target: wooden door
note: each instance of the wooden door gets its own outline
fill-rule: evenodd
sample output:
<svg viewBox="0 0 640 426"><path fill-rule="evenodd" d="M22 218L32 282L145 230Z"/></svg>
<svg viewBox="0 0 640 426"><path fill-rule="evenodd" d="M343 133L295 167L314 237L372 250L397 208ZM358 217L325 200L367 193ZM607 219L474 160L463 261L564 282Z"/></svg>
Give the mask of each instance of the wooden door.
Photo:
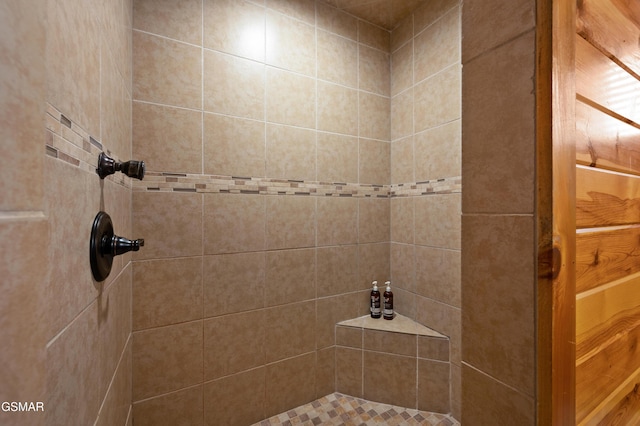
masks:
<svg viewBox="0 0 640 426"><path fill-rule="evenodd" d="M576 207L576 377L576 424L640 424L640 45L640 0L578 0L577 5L577 27L575 43L576 85L575 117L576 121Z"/></svg>

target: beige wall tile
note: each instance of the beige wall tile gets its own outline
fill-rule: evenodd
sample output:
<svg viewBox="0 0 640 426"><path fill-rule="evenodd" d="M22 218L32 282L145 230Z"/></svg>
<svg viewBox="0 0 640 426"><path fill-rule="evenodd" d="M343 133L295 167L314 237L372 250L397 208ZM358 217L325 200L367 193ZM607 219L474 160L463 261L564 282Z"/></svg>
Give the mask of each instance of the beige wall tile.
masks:
<svg viewBox="0 0 640 426"><path fill-rule="evenodd" d="M414 163L422 160L417 160L417 158L421 159L426 157L417 157L414 153L414 136L408 136L408 137L395 141L391 143L391 183L408 183L417 181L414 172L415 167Z"/></svg>
<svg viewBox="0 0 640 426"><path fill-rule="evenodd" d="M264 298L266 307L314 299L316 295L316 249L299 249L297 250L283 250L266 252L266 289Z"/></svg>
<svg viewBox="0 0 640 426"><path fill-rule="evenodd" d="M362 198L358 200L358 242L362 243L385 242L389 241L390 229L390 201L386 198Z"/></svg>
<svg viewBox="0 0 640 426"><path fill-rule="evenodd" d="M265 364L265 335L264 312L259 310L229 315L204 320L204 381L230 375L261 366Z"/></svg>
<svg viewBox="0 0 640 426"><path fill-rule="evenodd" d="M421 295L456 307L461 307L461 278L460 274L461 266L461 254L459 250L453 250L441 249L433 247L416 246L416 292Z"/></svg>
<svg viewBox="0 0 640 426"><path fill-rule="evenodd" d="M363 368L363 350L340 347L336 347L336 391L360 398L363 396L363 378L362 374Z"/></svg>
<svg viewBox="0 0 640 426"><path fill-rule="evenodd" d="M322 2L316 2L317 18L317 23L318 27L325 30L352 40L357 41L358 37L358 30L357 19L353 16L337 9Z"/></svg>
<svg viewBox="0 0 640 426"><path fill-rule="evenodd" d="M43 181L40 172L43 168L42 141L43 137L42 124L43 105L47 94L47 76L45 72L45 37L47 29L45 18L47 12L46 7L33 7L31 3L14 1L6 4L0 19L0 50L3 60L0 64L0 140L0 156L3 160L3 164L0 168L0 179L3 183L3 194L0 203L0 211L42 210L43 206Z"/></svg>
<svg viewBox="0 0 640 426"><path fill-rule="evenodd" d="M465 342L464 360L504 383L528 395L535 395L535 349L534 286L535 272L532 261L535 257L534 248L534 219L529 216L471 216L464 217L465 244L463 250L463 272L462 283L465 296L463 303L463 327ZM495 298L496 293L507 297ZM487 322L493 327L486 327Z"/></svg>
<svg viewBox="0 0 640 426"><path fill-rule="evenodd" d="M450 359L451 363L460 365L461 361L461 309L420 296L414 296L416 303L416 309L415 320L420 323L449 337L450 341Z"/></svg>
<svg viewBox="0 0 640 426"><path fill-rule="evenodd" d="M414 81L413 72L413 64L414 60L413 51L414 48L412 39L410 41L391 54L391 77L390 81L391 89L391 95L395 96L412 86Z"/></svg>
<svg viewBox="0 0 640 426"><path fill-rule="evenodd" d="M267 207L266 220L266 240L268 249L276 249L306 247L311 247L315 245L316 235L316 201L314 197L297 197L275 196L266 196Z"/></svg>
<svg viewBox="0 0 640 426"><path fill-rule="evenodd" d="M47 390L45 418L47 424L66 424L69 418L69 413L73 413L74 421L84 424L94 423L102 398L101 394L100 343L98 331L98 304L94 302L69 324L64 332L48 343L46 350L46 376Z"/></svg>
<svg viewBox="0 0 640 426"><path fill-rule="evenodd" d="M318 63L317 78L350 87L356 88L358 84L358 46L356 42L334 34L323 31L318 31L317 34Z"/></svg>
<svg viewBox="0 0 640 426"><path fill-rule="evenodd" d="M317 248L317 297L322 297L336 295L358 289L357 280L358 273L357 266L357 245L343 245L345 246Z"/></svg>
<svg viewBox="0 0 640 426"><path fill-rule="evenodd" d="M359 349L362 348L363 340L363 328L358 328L336 325L336 345Z"/></svg>
<svg viewBox="0 0 640 426"><path fill-rule="evenodd" d="M356 137L319 132L317 132L317 180L323 182L331 182L354 183L358 181L358 140Z"/></svg>
<svg viewBox="0 0 640 426"><path fill-rule="evenodd" d="M335 324L341 321L354 318L360 315L359 306L364 307L368 310L368 296L360 297L359 293L350 293L340 295L317 299L317 310L318 314L315 321L316 335L316 348L323 348L335 345Z"/></svg>
<svg viewBox="0 0 640 426"><path fill-rule="evenodd" d="M391 243L390 247L391 257L390 261L391 277L394 287L403 289L410 292L416 292L416 247L412 244L405 244Z"/></svg>
<svg viewBox="0 0 640 426"><path fill-rule="evenodd" d="M324 348L316 352L316 392L315 398L317 399L329 394L335 392L335 347Z"/></svg>
<svg viewBox="0 0 640 426"><path fill-rule="evenodd" d="M368 329L363 329L363 350L370 351L382 352L386 354L391 354L402 355L411 357L415 357L417 353L417 336L414 334L408 334L374 330Z"/></svg>
<svg viewBox="0 0 640 426"><path fill-rule="evenodd" d="M266 118L268 122L284 124L308 128L315 128L316 122L316 83L314 79L279 69L267 67L266 76Z"/></svg>
<svg viewBox="0 0 640 426"><path fill-rule="evenodd" d="M314 384L316 375L316 358L314 353L310 353L304 355L282 361L266 366L266 416L269 417L283 412L292 407L296 407L312 401L315 397L315 388ZM306 385L300 386L301 382Z"/></svg>
<svg viewBox="0 0 640 426"><path fill-rule="evenodd" d="M266 362L270 363L315 350L315 341L316 301L308 301L266 309L262 314L265 328L265 346Z"/></svg>
<svg viewBox="0 0 640 426"><path fill-rule="evenodd" d="M310 76L315 76L316 64L316 37L314 27L280 14L268 10L266 22L266 63L269 65Z"/></svg>
<svg viewBox="0 0 640 426"><path fill-rule="evenodd" d="M332 132L349 135L358 135L358 94L357 90L321 81L318 81L318 121L317 125L319 130Z"/></svg>
<svg viewBox="0 0 640 426"><path fill-rule="evenodd" d="M457 176L461 176L461 158L462 154L461 145L461 120L457 120L416 134L414 140L415 148L415 178L417 182Z"/></svg>
<svg viewBox="0 0 640 426"><path fill-rule="evenodd" d="M137 159L144 159L147 170L184 173L202 173L202 112L138 102L133 102L133 109L133 143L132 158Z"/></svg>
<svg viewBox="0 0 640 426"><path fill-rule="evenodd" d="M536 424L535 415L535 400L515 390L511 387L497 381L465 363L462 367L462 374L464 378L464 386L462 390L462 410L460 419L462 424L472 423L483 424L507 424L530 425Z"/></svg>
<svg viewBox="0 0 640 426"><path fill-rule="evenodd" d="M76 2L65 0L58 2L47 2L46 68L48 93L47 100L71 120L78 124L95 137L100 139L100 71L100 34L101 26L97 25L99 16L99 7L77 7Z"/></svg>
<svg viewBox="0 0 640 426"><path fill-rule="evenodd" d="M363 397L368 400L379 401L408 408L415 408L417 388L416 375L417 369L415 357L408 357L368 351L363 352Z"/></svg>
<svg viewBox="0 0 640 426"><path fill-rule="evenodd" d="M134 259L139 260L166 257L202 255L202 195L193 193L169 193L135 192L133 196L133 233L132 238L145 238L145 245L143 249L134 253Z"/></svg>
<svg viewBox="0 0 640 426"><path fill-rule="evenodd" d="M449 362L449 340L445 338L426 336L418 336L418 357L431 360Z"/></svg>
<svg viewBox="0 0 640 426"><path fill-rule="evenodd" d="M129 160L131 149L132 123L132 105L131 96L127 89L127 83L123 79L113 56L108 49L101 49L100 108L100 118L101 136L104 149L110 151L112 156L121 157L125 161Z"/></svg>
<svg viewBox="0 0 640 426"><path fill-rule="evenodd" d="M389 142L390 137L390 99L384 96L380 96L363 92L359 93L359 135L362 137L376 139Z"/></svg>
<svg viewBox="0 0 640 426"><path fill-rule="evenodd" d="M203 321L195 321L186 323L142 331L133 333L133 400L137 401L153 396L201 383L203 378Z"/></svg>
<svg viewBox="0 0 640 426"><path fill-rule="evenodd" d="M423 81L415 86L415 98L414 113L415 131L420 132L429 128L444 124L457 119L461 118L461 65L455 64Z"/></svg>
<svg viewBox="0 0 640 426"><path fill-rule="evenodd" d="M251 253L240 253L211 256L205 256L203 260L204 264L204 317L209 317L259 309L265 307L265 284L266 264L264 252L253 252Z"/></svg>
<svg viewBox="0 0 640 426"><path fill-rule="evenodd" d="M88 245L67 243L77 239L88 242L90 237L91 225L96 214L100 209L98 178L82 171L80 169L54 159L46 157L44 167L44 188L47 194L46 201L46 209L49 225L48 232L49 248L47 270L49 278L44 289L45 298L49 301L45 309L49 318L46 323L46 339L51 339L77 316L98 294L96 287L92 284L93 280L88 259L87 249ZM78 224L86 224L82 229L78 229ZM74 291L67 291L70 287Z"/></svg>
<svg viewBox="0 0 640 426"><path fill-rule="evenodd" d="M392 141L412 135L414 132L414 89L410 88L395 96L391 100L391 141Z"/></svg>
<svg viewBox="0 0 640 426"><path fill-rule="evenodd" d="M265 368L258 368L249 371L205 383L204 388L204 424L208 426L217 426L221 424L232 426L243 426L257 422L267 417L265 409Z"/></svg>
<svg viewBox="0 0 640 426"><path fill-rule="evenodd" d="M460 23L460 12L459 7L451 10L439 20L431 25L415 37L414 49L415 53L414 70L414 78L415 82L419 82L455 63L460 63L460 42L461 38Z"/></svg>
<svg viewBox="0 0 640 426"><path fill-rule="evenodd" d="M398 49L408 41L412 39L414 33L413 29L414 23L414 13L411 13L406 17L391 31L390 36L390 50L392 54L394 52Z"/></svg>
<svg viewBox="0 0 640 426"><path fill-rule="evenodd" d="M136 426L154 426L160 424L167 424L189 426L199 426L203 424L203 388L201 384L196 386L167 394L136 403L133 407L133 419Z"/></svg>
<svg viewBox="0 0 640 426"><path fill-rule="evenodd" d="M388 53L362 45L359 45L359 89L384 96L390 96L390 58Z"/></svg>
<svg viewBox="0 0 640 426"><path fill-rule="evenodd" d="M113 377L107 384L109 388L101 406L95 426L125 425L130 414L132 406L132 398L131 391L132 385L131 381L132 373L132 363L131 340L129 339ZM129 337L130 328L127 334Z"/></svg>
<svg viewBox="0 0 640 426"><path fill-rule="evenodd" d="M446 12L460 4L460 0L433 0L425 3L424 5L416 10L414 14L415 29L414 34L417 34L430 25L442 17Z"/></svg>
<svg viewBox="0 0 640 426"><path fill-rule="evenodd" d="M371 285L372 281L376 280L380 283L386 281L390 275L389 259L390 259L389 243L375 243L371 244L359 244L358 249L359 281L360 289L371 289ZM363 300L368 311L368 303L367 305L368 294Z"/></svg>
<svg viewBox="0 0 640 426"><path fill-rule="evenodd" d="M213 254L265 250L265 220L266 214L265 197L258 195L214 194L205 194L204 199L204 254Z"/></svg>
<svg viewBox="0 0 640 426"><path fill-rule="evenodd" d="M416 318L417 314L417 298L415 293L406 290L398 286L393 290L394 294L394 311L405 316L409 318Z"/></svg>
<svg viewBox="0 0 640 426"><path fill-rule="evenodd" d="M534 52L535 32L532 31L464 65L464 120L462 124L465 137L463 148L465 155L462 167L465 180L464 213L480 212L495 213L533 213L535 185L534 168L535 102L533 81L535 58ZM487 160L492 164L492 173L486 173Z"/></svg>
<svg viewBox="0 0 640 426"><path fill-rule="evenodd" d="M415 240L416 244L432 246L453 249L460 249L461 243L461 225L460 221L461 213L461 193L454 193L452 194L442 194L419 197L415 198Z"/></svg>
<svg viewBox="0 0 640 426"><path fill-rule="evenodd" d="M129 342L132 328L132 268L130 262L122 273L118 275L114 282L106 289L98 300L98 315L100 359L100 371L101 377L99 386L101 398L106 397L119 364ZM129 389L126 396L130 398ZM129 398L127 405L131 402Z"/></svg>
<svg viewBox="0 0 640 426"><path fill-rule="evenodd" d="M183 1L179 3L163 0L159 1L155 0L135 0L133 3L133 11L134 27L139 30L194 44L201 44L202 40L202 0L193 0Z"/></svg>
<svg viewBox="0 0 640 426"><path fill-rule="evenodd" d="M214 114L204 113L204 173L244 177L265 177L265 127L263 122Z"/></svg>
<svg viewBox="0 0 640 426"><path fill-rule="evenodd" d="M519 0L515 1L505 0L492 0L488 2L474 0L465 2L462 13L462 29L464 36L462 40L462 58L465 63L473 58L498 46L535 27L536 7L535 3L529 0ZM478 25L479 22L499 22L501 25Z"/></svg>
<svg viewBox="0 0 640 426"><path fill-rule="evenodd" d="M390 142L365 139L359 138L359 183L384 185L389 183L390 171Z"/></svg>
<svg viewBox="0 0 640 426"><path fill-rule="evenodd" d="M133 329L138 330L189 321L202 318L203 306L202 284L203 280L202 271L202 257L169 259L135 262L133 266Z"/></svg>
<svg viewBox="0 0 640 426"><path fill-rule="evenodd" d="M267 124L266 137L266 176L273 178L283 178L297 180L316 180L316 136L315 131L286 126Z"/></svg>
<svg viewBox="0 0 640 426"><path fill-rule="evenodd" d="M263 64L226 54L208 50L204 50L204 69L203 88L204 110L206 111L260 120L264 119L265 68Z"/></svg>
<svg viewBox="0 0 640 426"><path fill-rule="evenodd" d="M359 42L366 45L388 53L390 48L390 33L387 31L379 27L362 20L358 20L358 32Z"/></svg>
<svg viewBox="0 0 640 426"><path fill-rule="evenodd" d="M204 28L203 47L263 62L265 58L265 8L253 3L254 2L231 0L204 0L204 18L203 22Z"/></svg>
<svg viewBox="0 0 640 426"><path fill-rule="evenodd" d="M138 100L197 109L201 108L202 102L201 82L202 78L202 52L199 47L140 32L134 31L133 39L134 59L134 98Z"/></svg>
<svg viewBox="0 0 640 426"><path fill-rule="evenodd" d="M44 401L47 396L47 369L46 358L47 326L45 322L47 311L42 308L46 300L40 284L47 280L47 264L41 260L47 256L49 225L44 216L38 219L25 220L19 217L12 220L5 216L0 222L0 270L3 271L0 286L3 295L0 301L0 340L4 346L0 354L0 361L4 367L0 372L0 397L4 401ZM1 412L0 423L16 426L32 422L36 425L44 425L45 414L30 412ZM62 339L74 341L72 335L61 335ZM93 349L86 354L93 354Z"/></svg>
<svg viewBox="0 0 640 426"><path fill-rule="evenodd" d="M415 210L414 205L417 198L407 197L399 197L390 200L391 216L391 225L390 234L392 242L400 243L413 244L416 230L415 225Z"/></svg>
<svg viewBox="0 0 640 426"><path fill-rule="evenodd" d="M271 9L293 18L300 20L312 25L315 23L315 0L266 0L266 6Z"/></svg>
<svg viewBox="0 0 640 426"><path fill-rule="evenodd" d="M318 197L317 202L317 246L352 244L357 243L358 239L358 199L349 197L328 197L322 198Z"/></svg>
<svg viewBox="0 0 640 426"><path fill-rule="evenodd" d="M442 413L450 413L450 363L444 362L418 359L418 409L431 412Z"/></svg>
<svg viewBox="0 0 640 426"><path fill-rule="evenodd" d="M452 416L457 419L461 419L461 410L462 388L461 365L451 364L451 371L450 375L451 389L450 408Z"/></svg>

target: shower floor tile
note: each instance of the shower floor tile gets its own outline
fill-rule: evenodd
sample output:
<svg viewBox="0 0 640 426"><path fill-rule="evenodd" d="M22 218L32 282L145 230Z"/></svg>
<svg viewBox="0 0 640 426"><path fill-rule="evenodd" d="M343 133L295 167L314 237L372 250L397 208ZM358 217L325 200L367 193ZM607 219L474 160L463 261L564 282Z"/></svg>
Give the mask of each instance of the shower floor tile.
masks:
<svg viewBox="0 0 640 426"><path fill-rule="evenodd" d="M300 426L320 425L343 426L367 426L376 425L395 426L406 425L447 426L460 425L457 421L450 416L404 408L381 403L373 402L338 393L333 393L312 402L264 420L251 426L302 425Z"/></svg>

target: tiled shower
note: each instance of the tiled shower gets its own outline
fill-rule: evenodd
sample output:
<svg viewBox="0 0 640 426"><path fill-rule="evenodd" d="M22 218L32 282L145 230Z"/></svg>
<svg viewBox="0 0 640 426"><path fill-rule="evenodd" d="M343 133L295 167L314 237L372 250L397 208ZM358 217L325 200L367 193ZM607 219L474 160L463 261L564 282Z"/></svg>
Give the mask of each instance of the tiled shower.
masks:
<svg viewBox="0 0 640 426"><path fill-rule="evenodd" d="M462 163L463 63L468 60L478 75L492 74L481 60L494 56L510 58L511 48L526 52L532 37L531 4L518 2L522 27L507 27L483 37L470 37L467 57L461 47L465 20L458 0L428 1L389 32L324 2L307 0L225 1L92 0L83 8L68 0L48 0L46 9L31 15L32 4L12 0L3 16L9 29L28 14L27 31L5 41L2 48L24 61L21 78L11 82L26 117L9 128L33 129L34 112L45 116L45 156L39 136L9 135L11 140L37 140L38 145L19 145L43 180L21 173L5 180L30 197L17 200L3 198L2 211L27 212L2 216L3 242L24 234L41 236L47 250L28 238L5 257L10 282L25 282L14 300L28 300L37 315L20 325L31 334L17 346L31 358L2 353L7 366L35 365L25 400L36 394L46 401L47 409L33 424L65 424L70 414L80 424L249 424L336 391L336 322L367 314L371 280L393 280L397 312L451 338L448 411L464 420L463 406L476 417L480 392L463 393L460 370L468 369L468 390L491 384L507 408L514 405L529 420L533 397L529 387L497 372L480 340L463 355L463 325L492 342L501 354L515 347L526 370L532 345L528 334L506 349L490 330L483 330L473 310L464 317L462 238ZM98 210L108 211L118 233L147 241L142 251L117 257L111 274L103 284L92 281L86 253L91 221ZM143 182L115 175L102 181L93 172L101 150L121 160L140 159L148 165ZM494 218L490 209L475 217L476 199L468 197L469 236L492 220L500 222L509 203ZM530 105L530 88L525 77L516 82L526 89L513 105ZM532 67L525 60L522 75L530 76ZM469 1L469 14L483 15ZM8 425L20 418L1 414ZM487 134L481 127L468 138ZM524 247L517 255L534 258ZM46 282L42 290L26 283ZM470 250L483 239L471 238ZM486 272L479 268L469 283ZM49 257L47 262L37 262L38 254ZM470 164L484 159L480 151Z"/></svg>
<svg viewBox="0 0 640 426"><path fill-rule="evenodd" d="M238 2L234 1L181 2L179 8L171 3L135 0L133 17L133 156L148 160L147 178L133 186L133 234L144 235L147 246L133 257L133 413L135 421L151 424L175 415L203 416L206 424L250 424L335 391L335 323L366 314L371 281L393 279L398 311L455 337L454 368L459 369L460 275L460 247L460 10L457 0L429 6L406 18L396 32L389 32L317 1ZM384 358L389 364L405 362L403 356Z"/></svg>

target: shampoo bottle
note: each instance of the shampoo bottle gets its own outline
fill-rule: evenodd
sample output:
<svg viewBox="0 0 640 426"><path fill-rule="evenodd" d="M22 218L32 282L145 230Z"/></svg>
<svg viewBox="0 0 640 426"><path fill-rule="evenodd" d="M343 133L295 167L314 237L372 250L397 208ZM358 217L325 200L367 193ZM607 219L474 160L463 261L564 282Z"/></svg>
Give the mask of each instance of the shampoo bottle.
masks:
<svg viewBox="0 0 640 426"><path fill-rule="evenodd" d="M383 295L384 301L384 306L383 315L384 319L388 320L392 320L394 317L393 298L393 294L390 285L390 281L385 281L386 289Z"/></svg>
<svg viewBox="0 0 640 426"><path fill-rule="evenodd" d="M370 310L372 318L381 318L381 303L380 292L377 286L377 281L373 281L372 284L373 286L371 291L370 300Z"/></svg>

